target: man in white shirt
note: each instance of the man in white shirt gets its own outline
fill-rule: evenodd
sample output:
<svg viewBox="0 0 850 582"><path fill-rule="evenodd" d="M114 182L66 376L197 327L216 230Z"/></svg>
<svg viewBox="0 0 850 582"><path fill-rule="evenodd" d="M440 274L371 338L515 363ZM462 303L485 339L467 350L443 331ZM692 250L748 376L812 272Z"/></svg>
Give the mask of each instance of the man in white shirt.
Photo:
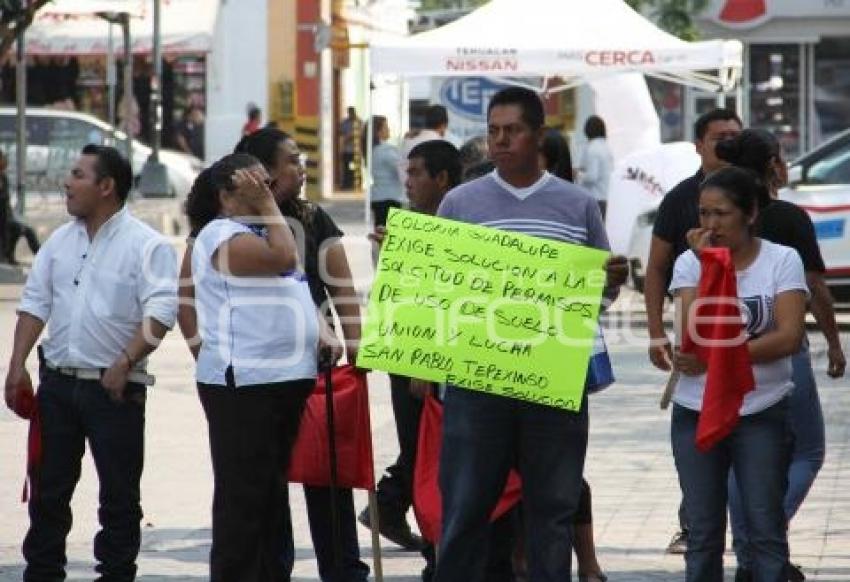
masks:
<svg viewBox="0 0 850 582"><path fill-rule="evenodd" d="M613 167L613 156L607 143L605 122L599 117L594 115L588 118L585 123L584 132L588 140L587 144L583 153L579 177L579 184L589 191L598 202L603 218L605 218L610 177Z"/></svg>
<svg viewBox="0 0 850 582"><path fill-rule="evenodd" d="M100 531L94 538L94 552L101 581L134 581L140 541L140 482L143 460L144 409L146 386L154 383L145 371L146 358L176 321L177 264L173 250L162 236L132 216L124 205L132 184L131 165L112 147L87 145L65 182L66 207L75 219L57 229L37 254L21 299L5 390L6 404L13 408L31 386L25 360L47 324L50 332L39 348L40 380L37 401L41 422L42 461L29 472L32 491L29 502L30 526L22 547L26 562L24 581L64 580L65 541L72 524L70 502L80 471L87 439L100 481Z"/></svg>
<svg viewBox="0 0 850 582"><path fill-rule="evenodd" d="M402 145L399 166L399 176L402 183L406 183L407 177L408 157L412 150L418 145L427 141L436 140L444 140L448 125L448 113L445 107L441 105L435 104L428 107L425 114L424 127L418 131L414 130L405 135Z"/></svg>

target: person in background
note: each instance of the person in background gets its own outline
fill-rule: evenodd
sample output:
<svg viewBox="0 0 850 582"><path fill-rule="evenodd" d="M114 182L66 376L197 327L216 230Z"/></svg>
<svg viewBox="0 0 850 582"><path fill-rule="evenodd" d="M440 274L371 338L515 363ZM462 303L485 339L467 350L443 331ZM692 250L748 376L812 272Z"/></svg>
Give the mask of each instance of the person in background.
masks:
<svg viewBox="0 0 850 582"><path fill-rule="evenodd" d="M34 229L18 217L11 206L11 196L9 180L6 172L8 162L4 152L0 151L0 252L0 256L11 265L19 265L15 255L18 242L21 237L25 239L33 256L37 254L40 248L40 243Z"/></svg>
<svg viewBox="0 0 850 582"><path fill-rule="evenodd" d="M406 549L421 550L427 563L422 575L423 582L428 582L433 574L434 560L434 547L412 532L406 518L407 513L412 504L414 471L419 431L419 423L425 395L432 389L432 383L394 374L390 374L392 406L399 446L399 454L394 464L387 468L377 487L377 498L380 520L380 533L387 539ZM412 211L434 216L445 194L461 182L461 164L459 152L451 143L443 140L430 140L415 146L409 155L405 187ZM386 234L385 226L377 225L369 238L380 245ZM366 528L371 528L368 506L359 515L358 519Z"/></svg>
<svg viewBox="0 0 850 582"><path fill-rule="evenodd" d="M403 187L398 175L399 151L397 147L388 142L390 135L387 119L383 116L372 116L372 159L371 168L372 182L369 195L374 224L383 227L386 223L390 208L401 208L404 201ZM368 152L365 141L368 135L364 133L363 137L364 145L362 149L365 158Z"/></svg>
<svg viewBox="0 0 850 582"><path fill-rule="evenodd" d="M181 121L177 126L175 138L178 147L181 151L196 156L199 160L204 160L204 116L202 111L195 105L190 105L185 112Z"/></svg>
<svg viewBox="0 0 850 582"><path fill-rule="evenodd" d="M426 110L424 118L424 127L420 129L413 129L404 136L401 149L401 157L398 168L399 176L401 181L406 180L406 172L407 162L409 154L415 146L426 141L435 140L444 140L449 121L448 113L445 107L437 104L429 105Z"/></svg>
<svg viewBox="0 0 850 582"><path fill-rule="evenodd" d="M697 297L703 270L699 254L707 247L726 247L731 255L743 323L740 347L747 350L755 387L743 394L738 421L710 448L698 448L697 437L701 412L707 407L717 408L716 402L706 402L707 367L704 360L691 351L677 351L673 362L679 373L673 396L671 443L689 527L686 556L686 582L723 581L723 557L725 541L729 472L734 470L751 541L749 548L754 582L783 582L788 580L788 554L787 521L782 503L787 489L790 440L788 422L789 394L793 388L791 356L799 351L803 339L805 304L808 293L802 261L794 249L773 243L754 235L760 201L770 197L765 183L752 171L730 166L711 173L700 186L699 208L700 226L687 235L693 249L682 253L675 262L670 289L676 296L676 318L679 337L691 336L700 341L689 321L695 309L694 301L712 301L712 296ZM719 349L703 335L699 345L708 350ZM730 395L714 393L719 399Z"/></svg>
<svg viewBox="0 0 850 582"><path fill-rule="evenodd" d="M494 168L488 159L486 137L482 136L476 136L467 140L459 149L461 162L465 181L468 172L476 177L483 175L486 171L476 174L481 169L474 169L489 163L489 172Z"/></svg>
<svg viewBox="0 0 850 582"><path fill-rule="evenodd" d="M595 198L599 204L603 217L605 217L610 176L613 166L613 158L606 137L606 127L604 122L599 116L593 115L586 120L584 128L585 135L588 140L583 153L580 166L579 184L588 190Z"/></svg>
<svg viewBox="0 0 850 582"><path fill-rule="evenodd" d="M846 363L835 318L832 298L823 276L825 269L813 224L807 213L792 203L778 198L778 191L787 181L787 168L779 141L768 130L746 129L735 138L718 143L715 149L717 157L735 166L749 169L757 173L768 186L770 197L759 210L756 231L761 238L795 249L801 257L811 295L809 308L827 342L828 376L836 378L844 375ZM789 523L802 505L825 459L825 432L824 421L807 342L805 336L801 350L791 357L794 388L789 397L789 417L793 443L788 475L788 486L784 500L785 515ZM734 547L738 560L736 582L752 582L751 545L742 501L733 472L730 476L729 505ZM789 579L793 582L802 582L805 577L798 565L788 564Z"/></svg>
<svg viewBox="0 0 850 582"><path fill-rule="evenodd" d="M261 126L261 119L262 115L261 110L256 104L250 103L247 110L247 119L242 128L242 132L241 133L243 137L251 134L259 130Z"/></svg>
<svg viewBox="0 0 850 582"><path fill-rule="evenodd" d="M87 144L65 181L66 207L73 220L56 229L36 257L22 294L5 386L6 403L13 409L23 387L31 385L25 362L46 324L49 331L38 350L40 386L36 395L41 422L41 464L30 468L31 493L29 501L30 526L22 547L27 564L23 574L24 581L65 580L66 538L72 527L71 498L80 476L82 459L87 443L96 469L100 489L98 517L101 527L93 542L99 580L135 580L141 537L140 521L142 517L140 481L143 467L146 390L154 381L146 372L147 358L174 323L177 310L177 265L172 247L164 237L131 215L125 204L134 179L129 162L114 148Z"/></svg>
<svg viewBox="0 0 850 582"><path fill-rule="evenodd" d="M596 555L593 530L592 513L591 489L586 479L582 478L582 485L578 505L578 509L573 519L574 534L573 547L577 560L577 570L580 582L607 582L607 577L603 572ZM572 160L568 142L560 131L552 128L546 130L541 146L541 164L548 172L561 179L572 182L573 178Z"/></svg>
<svg viewBox="0 0 850 582"><path fill-rule="evenodd" d="M355 107L349 106L347 109L347 117L341 122L339 131L340 147L340 151L341 179L340 186L342 190L350 190L354 188L355 182L355 170L354 165L356 144L361 140L362 127L362 123L357 114Z"/></svg>
<svg viewBox="0 0 850 582"><path fill-rule="evenodd" d="M653 230L646 272L644 295L650 344L648 351L650 360L656 368L668 372L672 370L672 346L664 328L663 315L665 296L671 280L675 259L688 249L687 232L699 225L698 203L699 199L699 186L707 175L724 166L725 162L717 158L715 151L716 144L737 135L743 129L741 121L735 112L724 109L714 109L700 116L694 124L695 147L701 163L695 174L681 182L666 194L659 207ZM688 530L683 503L679 510L679 529L674 535L667 548L668 553L682 554L686 551Z"/></svg>

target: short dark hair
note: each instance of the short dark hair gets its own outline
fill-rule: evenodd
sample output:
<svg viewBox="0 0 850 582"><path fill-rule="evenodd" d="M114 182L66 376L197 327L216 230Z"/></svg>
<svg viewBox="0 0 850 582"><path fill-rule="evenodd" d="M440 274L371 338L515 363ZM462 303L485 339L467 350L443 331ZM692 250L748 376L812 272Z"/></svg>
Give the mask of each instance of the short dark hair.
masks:
<svg viewBox="0 0 850 582"><path fill-rule="evenodd" d="M234 148L234 154L240 153L247 154L260 161L267 170L271 170L275 165L278 148L280 143L292 138L289 134L275 127L264 127L248 135L243 136Z"/></svg>
<svg viewBox="0 0 850 582"><path fill-rule="evenodd" d="M459 185L461 180L462 168L459 150L447 140L429 140L414 146L408 155L408 161L417 158L422 158L426 169L431 178L436 178L441 171L447 171L449 189Z"/></svg>
<svg viewBox="0 0 850 582"><path fill-rule="evenodd" d="M232 180L234 172L238 169L250 168L261 162L253 156L243 153L233 153L222 158L211 166L203 170L196 178L187 197L185 208L191 230L194 237L208 223L217 217L221 211L221 206L218 194L221 189L233 190L234 186Z"/></svg>
<svg viewBox="0 0 850 582"><path fill-rule="evenodd" d="M733 121L737 122L739 126L743 127L743 124L739 116L732 110L722 108L718 108L707 112L699 117L694 124L694 135L697 140L702 140L707 132L709 124L716 121Z"/></svg>
<svg viewBox="0 0 850 582"><path fill-rule="evenodd" d="M94 168L97 180L100 181L106 178L112 178L115 184L115 192L122 204L126 201L133 183L133 175L131 166L127 159L114 147L94 144L87 144L81 151L82 155L88 155L96 157Z"/></svg>
<svg viewBox="0 0 850 582"><path fill-rule="evenodd" d="M486 137L478 135L469 139L460 147L459 152L462 165L465 170L470 167L477 165L487 160L487 144Z"/></svg>
<svg viewBox="0 0 850 582"><path fill-rule="evenodd" d="M713 172L707 176L700 186L700 192L710 188L715 188L721 190L730 202L748 216L754 215L757 209L764 207L765 200L770 200L769 192L764 182L756 173L749 169L733 166L727 166Z"/></svg>
<svg viewBox="0 0 850 582"><path fill-rule="evenodd" d="M488 119L493 108L497 106L516 105L520 106L522 119L533 130L538 130L544 125L545 115L542 101L536 92L524 87L511 86L498 91L492 98L488 106L487 113Z"/></svg>
<svg viewBox="0 0 850 582"><path fill-rule="evenodd" d="M448 125L448 114L445 107L441 105L435 104L428 107L425 113L425 118L424 120L425 128L435 130L441 127Z"/></svg>
<svg viewBox="0 0 850 582"><path fill-rule="evenodd" d="M568 143L562 133L556 129L552 128L546 130L541 146L541 152L546 162L547 170L552 174L558 177L571 182L573 181L573 174L571 154Z"/></svg>
<svg viewBox="0 0 850 582"><path fill-rule="evenodd" d="M592 139L602 137L602 138L606 137L606 127L603 119L597 115L593 115L588 117L585 123L584 128L585 135L588 139Z"/></svg>

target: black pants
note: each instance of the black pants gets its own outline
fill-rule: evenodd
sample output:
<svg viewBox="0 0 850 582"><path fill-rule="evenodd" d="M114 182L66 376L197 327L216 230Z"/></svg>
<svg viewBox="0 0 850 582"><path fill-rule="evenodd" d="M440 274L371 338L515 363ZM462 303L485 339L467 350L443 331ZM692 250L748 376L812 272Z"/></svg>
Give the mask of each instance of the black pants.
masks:
<svg viewBox="0 0 850 582"><path fill-rule="evenodd" d="M312 379L239 388L198 384L199 393L208 423L214 482L212 545L210 559L210 582L285 582L288 578L281 562L281 548L285 545L282 508L286 501L286 472L307 397L313 389L316 380Z"/></svg>
<svg viewBox="0 0 850 582"><path fill-rule="evenodd" d="M31 524L22 546L27 565L23 576L26 582L56 581L65 579L66 539L72 524L70 502L81 472L81 462L87 439L95 465L100 484L98 516L101 527L94 540L94 553L101 582L133 581L136 574L136 560L140 546L140 481L143 465L143 445L145 409L145 386L128 383L124 400L118 403L111 400L98 380L80 380L51 371L44 371L38 393L38 401L42 424L43 461L33 477L34 491L28 506Z"/></svg>
<svg viewBox="0 0 850 582"><path fill-rule="evenodd" d="M387 221L389 210L392 208L401 208L401 203L394 200L386 200L382 201L371 202L371 206L374 216L374 222L375 226L385 226Z"/></svg>
<svg viewBox="0 0 850 582"><path fill-rule="evenodd" d="M377 487L377 497L382 521L389 522L403 519L412 503L413 477L418 439L419 425L423 402L409 392L410 378L390 374L392 405L400 451L395 463L386 469L386 474L380 480Z"/></svg>
<svg viewBox="0 0 850 582"><path fill-rule="evenodd" d="M13 264L15 261L15 251L19 238L24 237L32 254L35 255L39 251L40 245L38 238L33 228L26 224L16 220L12 220L7 223L7 230L3 242L7 260Z"/></svg>
<svg viewBox="0 0 850 582"><path fill-rule="evenodd" d="M370 570L367 564L360 560L360 550L358 538L353 493L350 488L339 488L336 492L336 502L340 549L339 564L335 563L333 528L331 512L331 487L303 486L311 535L320 577L323 582L365 582L368 578ZM291 519L288 503L284 503L284 546L281 558L285 571L291 573L295 559Z"/></svg>
<svg viewBox="0 0 850 582"><path fill-rule="evenodd" d="M352 167L354 156L354 152L342 152L341 157L341 189L346 190L350 190L354 188L354 171Z"/></svg>

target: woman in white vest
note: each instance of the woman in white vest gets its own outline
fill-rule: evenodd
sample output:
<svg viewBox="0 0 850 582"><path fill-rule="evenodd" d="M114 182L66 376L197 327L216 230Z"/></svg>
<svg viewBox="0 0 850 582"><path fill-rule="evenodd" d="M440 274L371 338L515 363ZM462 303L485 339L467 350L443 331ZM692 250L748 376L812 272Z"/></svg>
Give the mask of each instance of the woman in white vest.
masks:
<svg viewBox="0 0 850 582"><path fill-rule="evenodd" d="M320 326L327 326L317 316L303 272L299 271L296 243L268 187L269 175L256 159L246 154L230 154L201 175L187 201L187 213L197 233L191 253L191 268L200 345L197 355L196 383L208 423L215 487L213 506L213 529L210 561L211 581L255 581L276 579L284 529L280 525L286 482L285 475L304 405L315 383Z"/></svg>

